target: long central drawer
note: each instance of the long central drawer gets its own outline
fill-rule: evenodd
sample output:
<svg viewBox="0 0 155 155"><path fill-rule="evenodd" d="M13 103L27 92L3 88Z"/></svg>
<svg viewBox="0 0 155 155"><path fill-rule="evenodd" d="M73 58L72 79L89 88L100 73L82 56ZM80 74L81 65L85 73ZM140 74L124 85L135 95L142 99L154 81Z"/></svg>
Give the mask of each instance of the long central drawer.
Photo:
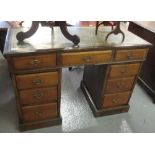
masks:
<svg viewBox="0 0 155 155"><path fill-rule="evenodd" d="M81 64L81 65L84 64L91 64L104 63L110 61L112 56L112 51L110 50L104 50L106 51L101 51L85 52L80 52L64 53L60 55L60 61L61 65L68 66L76 65Z"/></svg>

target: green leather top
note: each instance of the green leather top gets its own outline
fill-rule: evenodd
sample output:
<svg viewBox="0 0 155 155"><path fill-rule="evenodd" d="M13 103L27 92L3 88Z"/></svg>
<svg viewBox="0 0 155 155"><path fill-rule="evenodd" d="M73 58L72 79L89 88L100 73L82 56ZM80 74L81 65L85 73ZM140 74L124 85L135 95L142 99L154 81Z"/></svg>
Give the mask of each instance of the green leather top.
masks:
<svg viewBox="0 0 155 155"><path fill-rule="evenodd" d="M151 44L135 35L128 31L124 30L123 31L125 34L125 38L124 42L120 42L122 41L122 36L121 34L115 35L114 34L110 35L107 41L105 41L105 38L107 34L111 31L111 28L103 27L99 28L97 37L95 34L95 28L93 27L68 27L68 31L73 35L75 34L79 36L80 40L79 47L74 47L72 42L66 39L61 32L59 28L60 27L54 27L54 34L52 37L51 28L45 27L39 27L39 28L33 36L24 40L24 41L21 45L16 38L16 34L22 30L22 31L26 31L29 29L9 29L7 36L6 41L4 52L4 55L21 54L25 54L31 52L50 52L54 51L59 52L77 51L94 50L107 49L126 48L130 48L134 47L138 48L147 47L151 46Z"/></svg>

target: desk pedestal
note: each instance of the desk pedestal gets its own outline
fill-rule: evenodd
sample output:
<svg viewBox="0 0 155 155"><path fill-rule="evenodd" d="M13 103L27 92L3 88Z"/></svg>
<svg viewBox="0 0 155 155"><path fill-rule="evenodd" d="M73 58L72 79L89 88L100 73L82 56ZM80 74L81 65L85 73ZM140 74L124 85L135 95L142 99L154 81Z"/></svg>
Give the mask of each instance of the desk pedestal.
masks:
<svg viewBox="0 0 155 155"><path fill-rule="evenodd" d="M130 106L128 105L133 90L141 64L139 63L128 63L124 64L120 64L93 66L86 66L84 70L84 72L83 79L81 83L81 87L93 113L95 117L101 116L115 114L126 112L128 111ZM128 69L127 74L119 72L126 68L127 66L127 71ZM135 70L134 72L132 71Z"/></svg>
<svg viewBox="0 0 155 155"><path fill-rule="evenodd" d="M95 104L92 99L91 95L90 95L88 90L82 80L81 84L81 88L84 94L91 109L95 117L105 116L108 115L117 114L125 112L129 112L128 111L130 107L129 105L120 106L112 108L104 109L97 109L96 105Z"/></svg>

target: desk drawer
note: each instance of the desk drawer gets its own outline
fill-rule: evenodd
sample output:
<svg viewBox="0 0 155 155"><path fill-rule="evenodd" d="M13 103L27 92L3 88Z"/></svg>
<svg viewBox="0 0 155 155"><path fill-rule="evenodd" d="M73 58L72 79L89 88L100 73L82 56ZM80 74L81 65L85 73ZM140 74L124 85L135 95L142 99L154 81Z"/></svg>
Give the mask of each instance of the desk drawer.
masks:
<svg viewBox="0 0 155 155"><path fill-rule="evenodd" d="M28 105L32 104L31 105L39 103L42 104L55 101L57 100L57 87L52 87L50 88L46 88L36 89L24 90L20 91L20 100L22 105Z"/></svg>
<svg viewBox="0 0 155 155"><path fill-rule="evenodd" d="M44 73L30 74L22 75L18 75L16 76L17 88L20 89L36 88L48 86L49 88L49 86L53 86L58 84L58 72L48 72Z"/></svg>
<svg viewBox="0 0 155 155"><path fill-rule="evenodd" d="M56 65L56 54L48 54L44 55L39 55L29 56L13 57L13 62L15 70L30 69L34 69L48 67L55 67Z"/></svg>
<svg viewBox="0 0 155 155"><path fill-rule="evenodd" d="M130 92L122 92L124 93L109 94L105 95L102 103L102 107L105 108L110 107L114 107L120 105L127 104L130 96Z"/></svg>
<svg viewBox="0 0 155 155"><path fill-rule="evenodd" d="M81 64L91 64L104 63L110 61L112 56L112 52L111 50L107 50L107 51L86 52L66 53L64 53L60 55L61 65L68 66L76 65Z"/></svg>
<svg viewBox="0 0 155 155"><path fill-rule="evenodd" d="M117 50L116 52L115 59L113 60L118 61L124 61L129 60L127 61L132 60L141 60L145 59L145 58L147 54L148 49L131 49L133 50L129 49L124 49L126 50Z"/></svg>
<svg viewBox="0 0 155 155"><path fill-rule="evenodd" d="M23 107L22 110L23 121L26 122L40 121L42 120L51 119L55 117L57 117L57 104L55 103L48 103L50 104L43 105L31 106L27 107Z"/></svg>
<svg viewBox="0 0 155 155"><path fill-rule="evenodd" d="M133 76L137 74L139 70L140 66L140 63L133 63L135 64L130 64L116 65L111 65L110 67L110 71L109 78L122 77Z"/></svg>
<svg viewBox="0 0 155 155"><path fill-rule="evenodd" d="M107 93L112 93L122 91L126 91L131 89L132 88L135 77L130 77L128 78L115 79L111 79L107 81L107 85L105 91Z"/></svg>

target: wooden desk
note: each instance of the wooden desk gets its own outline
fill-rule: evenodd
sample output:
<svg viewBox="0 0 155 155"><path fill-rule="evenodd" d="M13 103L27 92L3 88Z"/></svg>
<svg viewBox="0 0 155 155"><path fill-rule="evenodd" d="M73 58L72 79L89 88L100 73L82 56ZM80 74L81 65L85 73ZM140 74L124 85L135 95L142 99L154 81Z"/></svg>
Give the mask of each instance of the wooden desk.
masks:
<svg viewBox="0 0 155 155"><path fill-rule="evenodd" d="M137 79L142 63L146 57L148 48L152 45L129 32L125 31L125 41L121 44L122 36L109 37L106 43L105 38L109 31L108 29L103 32L99 32L97 36L94 36L95 28L80 28L70 27L69 30L72 34L77 34L80 38L81 41L78 47L74 48L72 43L63 37L59 29L55 28L53 38L51 38L51 30L48 28L40 28L37 33L22 44L18 43L16 39L16 35L21 29L10 29L7 36L4 54L8 61L11 75L16 96L19 118L19 124L20 130L25 130L59 124L61 124L60 104L61 100L61 80L62 68L77 65L85 65L83 79L81 83L81 87L95 116L100 116L125 112L127 112L129 108L129 101Z"/></svg>
<svg viewBox="0 0 155 155"><path fill-rule="evenodd" d="M154 68L155 64L155 22L147 22L142 21L140 22L130 22L129 27L129 31L130 31L135 34L149 42L153 44L153 45L150 49L148 53L147 60L148 61L145 61L142 67L138 80L139 82L151 96L153 100L154 104L155 102L155 66Z"/></svg>

